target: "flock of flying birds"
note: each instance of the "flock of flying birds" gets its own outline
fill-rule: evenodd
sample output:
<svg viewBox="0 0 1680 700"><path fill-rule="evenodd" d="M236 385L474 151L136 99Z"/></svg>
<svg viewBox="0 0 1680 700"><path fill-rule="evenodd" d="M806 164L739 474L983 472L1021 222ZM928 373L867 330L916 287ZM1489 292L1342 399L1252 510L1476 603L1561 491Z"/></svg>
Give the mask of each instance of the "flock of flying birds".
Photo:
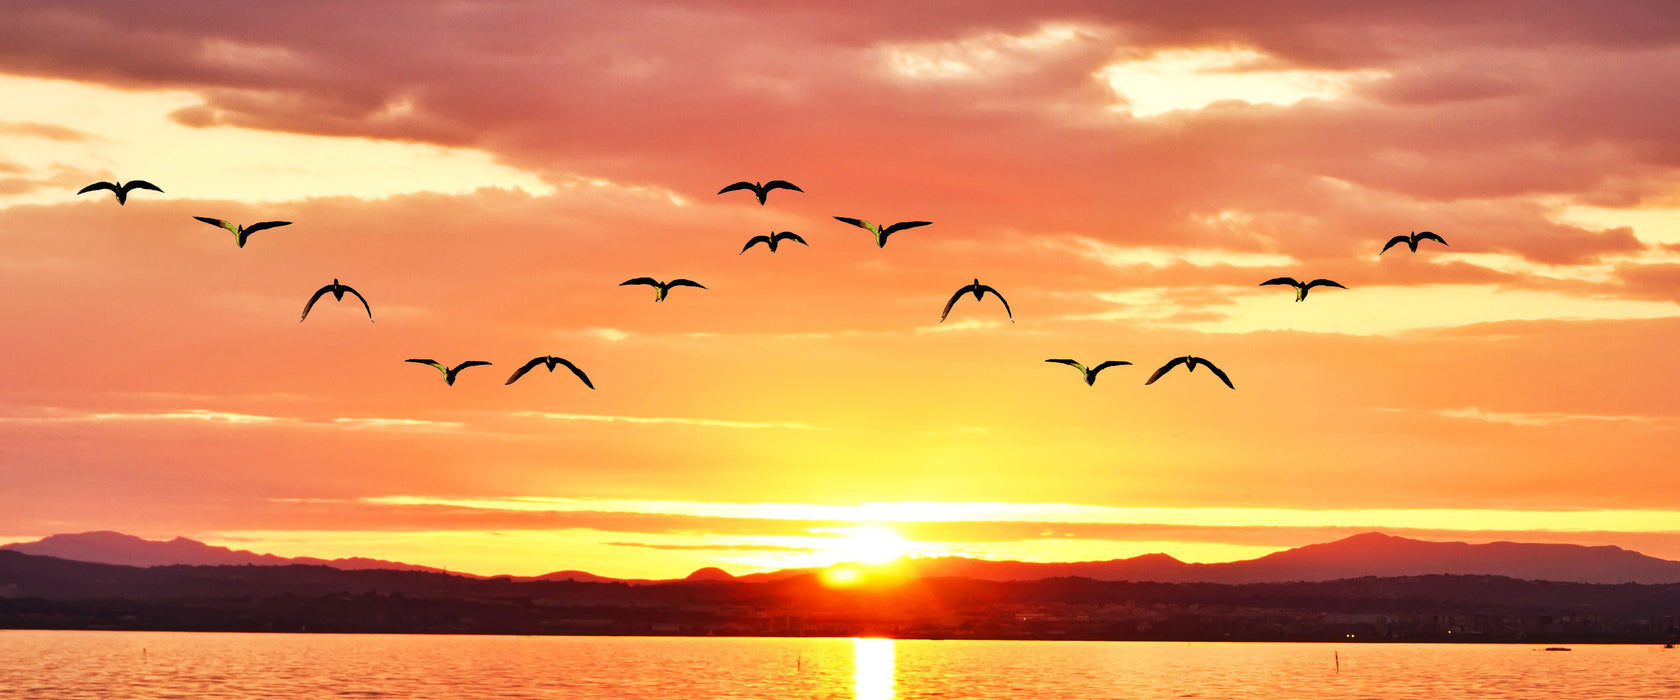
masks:
<svg viewBox="0 0 1680 700"><path fill-rule="evenodd" d="M542 356L531 359L513 373L504 384L511 384L539 365L551 372L558 366L566 366L587 388L594 389L594 385L584 371L566 359L553 356ZM1172 359L1155 371L1144 384L1151 385L1175 367L1183 365L1189 373L1203 365L1229 388L1235 388L1227 374L1208 360L1188 355ZM1000 292L975 278L973 282L958 289L944 306L940 319L942 324L963 295L970 294L980 303L988 292L1001 302L1010 321L1015 322L1008 302ZM926 221L904 221L884 227L862 219L834 216L836 220L864 229L874 236L878 247L884 248L890 235L898 232L932 224ZM291 225L286 221L265 221L243 226L220 219L194 216L197 220L232 232L238 247L243 248L251 235L259 231ZM315 291L303 308L300 323L306 320L311 309L323 296L330 293L336 301L342 301L345 294L352 294L362 303L372 323L371 308L363 294L336 279ZM130 192L137 189L164 192L161 188L143 179L125 182L96 182L78 190L78 195L101 190L112 190L119 205L124 205ZM763 183L740 181L722 188L718 195L741 190L751 191L761 206L766 204L768 195L772 190L783 189L804 193L801 188L784 180L772 180ZM649 277L638 277L623 282L618 286L645 285L655 288L655 302L663 302L674 287L707 288L697 282L682 278L662 281ZM1312 288L1321 286L1348 289L1340 283L1322 278L1303 282L1287 276L1264 281L1258 286L1281 285L1294 287L1297 302L1304 301ZM751 237L739 254L743 254L761 242L774 254L783 240L809 246L797 233L783 231ZM404 362L427 365L441 371L447 385L453 385L459 373L466 368L492 365L488 361L470 360L451 367L431 359L413 358ZM1448 245L1442 237L1432 232L1425 231L1395 236L1384 245L1379 255L1402 243L1415 254L1421 241L1430 240ZM1072 359L1056 358L1044 362L1068 365L1080 371L1086 384L1093 386L1099 372L1109 367L1131 365L1128 361L1106 361L1090 368Z"/></svg>

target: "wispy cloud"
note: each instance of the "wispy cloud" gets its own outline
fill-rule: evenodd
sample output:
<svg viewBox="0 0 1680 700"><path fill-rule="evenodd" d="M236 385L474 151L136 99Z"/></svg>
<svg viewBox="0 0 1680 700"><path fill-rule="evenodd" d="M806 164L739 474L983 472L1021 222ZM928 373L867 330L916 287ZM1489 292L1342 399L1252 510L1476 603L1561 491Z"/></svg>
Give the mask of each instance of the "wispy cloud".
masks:
<svg viewBox="0 0 1680 700"><path fill-rule="evenodd" d="M817 551L815 548L780 545L758 544L671 544L640 542L604 542L603 544L616 546L645 548L669 551L744 551L767 552L805 553Z"/></svg>
<svg viewBox="0 0 1680 700"><path fill-rule="evenodd" d="M785 503L738 503L535 497L465 498L402 495L359 498L357 502L385 505L444 506L529 512L579 512L656 514L775 520L891 523L998 522L1246 527L1344 528L1474 531L1636 532L1680 532L1680 512L1663 510L1602 509L1588 510L1419 509L1316 509L1221 507L1123 507L1054 503L950 502L874 502L849 505Z"/></svg>
<svg viewBox="0 0 1680 700"><path fill-rule="evenodd" d="M1143 265L1159 268L1175 264L1186 264L1198 267L1208 267L1221 265L1240 267L1279 267L1297 264L1297 260L1289 255L1211 248L1153 246L1120 246L1077 235L1071 242L1056 244L1083 256L1094 259L1112 267L1127 267Z"/></svg>
<svg viewBox="0 0 1680 700"><path fill-rule="evenodd" d="M340 417L333 418L331 422L353 430L406 430L435 431L454 430L462 428L464 424L460 422L391 418L358 418Z"/></svg>
<svg viewBox="0 0 1680 700"><path fill-rule="evenodd" d="M759 429L776 428L806 430L828 430L829 428L796 422L771 422L726 420L699 418L677 417L626 416L523 411L512 415L538 417L553 420L599 422L619 422L637 424L668 424L713 427Z"/></svg>
<svg viewBox="0 0 1680 700"><path fill-rule="evenodd" d="M58 423L84 423L160 421L217 423L230 424L267 424L296 421L290 418L198 409L189 409L155 412L78 412L59 409L49 409L36 416L14 416L0 417L0 422L45 424Z"/></svg>
<svg viewBox="0 0 1680 700"><path fill-rule="evenodd" d="M88 424L142 422L163 422L235 425L280 425L298 427L316 427L337 426L352 430L406 430L437 431L460 429L464 423L400 418L359 417L338 417L327 420L308 420L296 417L264 415L203 409L185 409L154 411L113 412L79 411L50 408L38 411L38 415L6 416L0 418L0 423L25 424Z"/></svg>
<svg viewBox="0 0 1680 700"><path fill-rule="evenodd" d="M1493 411L1473 406L1463 408L1426 410L1426 412L1449 418L1472 420L1521 426L1540 427L1572 422L1622 422L1651 425L1676 422L1676 418L1653 416L1601 414L1558 412L1521 412ZM1401 412L1409 409L1385 409L1380 410Z"/></svg>

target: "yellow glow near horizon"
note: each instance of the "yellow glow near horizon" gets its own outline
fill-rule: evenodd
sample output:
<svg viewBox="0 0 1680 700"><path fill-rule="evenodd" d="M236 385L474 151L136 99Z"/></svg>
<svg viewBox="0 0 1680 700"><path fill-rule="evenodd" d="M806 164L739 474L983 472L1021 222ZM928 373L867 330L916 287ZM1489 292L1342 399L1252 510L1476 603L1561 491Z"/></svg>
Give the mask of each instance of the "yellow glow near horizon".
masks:
<svg viewBox="0 0 1680 700"><path fill-rule="evenodd" d="M0 129L0 153L24 169L20 176L43 183L38 190L0 195L0 206L75 201L75 190L107 174L120 180L145 179L165 189L165 194L140 192L130 206L147 199L174 197L252 201L282 201L327 196L381 197L423 191L463 194L484 187L512 188L543 196L556 190L532 174L496 163L490 154L480 150L354 137L319 136L226 126L190 127L170 119L170 114L205 102L196 93L178 90L127 91L68 81L0 75L0 93L8 106L1 125L51 125L67 131L46 136L38 129ZM79 175L73 184L58 183L57 178Z"/></svg>
<svg viewBox="0 0 1680 700"><path fill-rule="evenodd" d="M1095 74L1126 102L1113 108L1131 113L1135 117L1150 117L1177 110L1196 110L1221 101L1237 101L1253 104L1289 105L1307 99L1333 99L1342 95L1352 84L1386 77L1389 73L1374 70L1342 71L1265 68L1272 57L1249 48L1227 47L1222 48L1174 49L1155 52L1147 57L1115 63L1098 70Z"/></svg>
<svg viewBox="0 0 1680 700"><path fill-rule="evenodd" d="M849 587L862 581L864 574L862 570L852 566L841 565L823 569L820 573L821 580L826 585L833 587Z"/></svg>

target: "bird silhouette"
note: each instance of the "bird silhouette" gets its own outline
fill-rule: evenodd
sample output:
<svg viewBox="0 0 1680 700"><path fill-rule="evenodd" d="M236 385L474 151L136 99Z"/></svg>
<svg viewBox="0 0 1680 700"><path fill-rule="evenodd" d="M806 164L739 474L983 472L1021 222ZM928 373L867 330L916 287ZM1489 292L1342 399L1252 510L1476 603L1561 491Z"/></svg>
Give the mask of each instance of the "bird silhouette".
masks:
<svg viewBox="0 0 1680 700"><path fill-rule="evenodd" d="M1106 361L1090 369L1071 359L1048 359L1044 362L1065 364L1075 368L1082 372L1085 382L1089 386L1093 386L1098 373L1104 369L1112 366L1131 365L1132 363L1125 361Z"/></svg>
<svg viewBox="0 0 1680 700"><path fill-rule="evenodd" d="M447 384L452 386L458 373L465 368L482 365L487 366L493 364L485 361L465 361L451 368L431 359L408 359L404 362L428 365L442 372Z"/></svg>
<svg viewBox="0 0 1680 700"><path fill-rule="evenodd" d="M1346 287L1336 282L1326 279L1316 279L1306 283L1302 283L1290 277L1279 277L1263 282L1257 286L1278 285L1288 285L1296 288L1296 302L1303 301L1312 287L1319 286L1328 286L1345 289Z"/></svg>
<svg viewBox="0 0 1680 700"><path fill-rule="evenodd" d="M1186 365L1188 371L1193 372L1198 364L1204 365L1230 388L1234 390L1234 385L1224 372L1207 360L1192 356L1184 356L1173 359L1159 369L1146 381L1145 385L1152 384L1174 367L1182 364Z"/></svg>
<svg viewBox="0 0 1680 700"><path fill-rule="evenodd" d="M332 284L324 286L315 292L304 307L300 323L305 320L312 307L321 297L329 292L333 294L336 301L341 301L346 293L354 294L363 304L372 323L371 309L365 298L359 292L348 286L340 284L336 277Z"/></svg>
<svg viewBox="0 0 1680 700"><path fill-rule="evenodd" d="M655 287L657 291L655 301L663 301L671 288L681 286L689 286L706 289L703 285L687 279L674 279L668 282L661 282L649 277L640 277L623 282L618 286L635 285L647 285Z"/></svg>
<svg viewBox="0 0 1680 700"><path fill-rule="evenodd" d="M760 235L752 237L743 248L740 254L744 253L756 244L763 243L767 245L772 253L776 252L779 240L790 240L809 247L804 239L792 232L774 232L769 235Z"/></svg>
<svg viewBox="0 0 1680 700"><path fill-rule="evenodd" d="M1417 250L1421 240L1433 240L1439 242L1443 245L1449 245L1438 235L1429 231L1422 232L1412 232L1409 236L1405 235L1396 236L1390 239L1383 248L1379 255L1383 254L1390 248L1398 244L1405 243L1414 254Z"/></svg>
<svg viewBox="0 0 1680 700"><path fill-rule="evenodd" d="M292 222L280 221L266 221L246 226L239 226L225 220L195 216L197 220L228 230L236 236L236 242L239 247L244 247L250 235L259 231L288 225Z"/></svg>
<svg viewBox="0 0 1680 700"><path fill-rule="evenodd" d="M560 364L570 369L589 389L594 389L592 382L584 372L571 362L562 358L551 356L535 357L515 371L504 384L509 386L532 369L540 365L545 365L550 373Z"/></svg>
<svg viewBox="0 0 1680 700"><path fill-rule="evenodd" d="M932 222L920 221L898 222L884 229L874 223L854 218L835 216L836 220L856 226L869 231L876 236L878 247L884 248L887 238L894 233L907 229L929 225Z"/></svg>
<svg viewBox="0 0 1680 700"><path fill-rule="evenodd" d="M142 180L132 180L126 183L101 181L88 185L77 192L78 195L97 190L109 190L113 192L119 205L124 205L129 192L135 189L153 190L162 194L163 190L149 182Z"/></svg>
<svg viewBox="0 0 1680 700"><path fill-rule="evenodd" d="M989 292L995 296L1002 302L1011 321L1013 323L1012 313L1006 299L992 287L980 284L977 277L972 284L963 286L951 298L944 307L941 318L941 323L945 320L953 306L964 293L972 293L977 300L983 300L983 294Z"/></svg>
<svg viewBox="0 0 1680 700"><path fill-rule="evenodd" d="M769 191L776 189L786 189L800 192L804 190L784 180L772 180L761 185L754 182L740 181L725 187L718 192L719 195L736 190L748 190L754 193L761 206L765 204Z"/></svg>

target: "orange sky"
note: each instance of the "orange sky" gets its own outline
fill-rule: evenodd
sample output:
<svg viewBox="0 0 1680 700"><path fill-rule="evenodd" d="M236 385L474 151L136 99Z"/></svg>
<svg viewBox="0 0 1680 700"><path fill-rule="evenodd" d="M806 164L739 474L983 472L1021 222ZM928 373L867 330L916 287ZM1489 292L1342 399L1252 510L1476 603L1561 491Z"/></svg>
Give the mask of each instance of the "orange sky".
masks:
<svg viewBox="0 0 1680 700"><path fill-rule="evenodd" d="M0 364L0 541L103 528L292 555L381 557L489 574L581 569L612 576L674 577L708 564L738 572L829 562L856 552L863 522L891 525L915 551L1056 561L1162 552L1197 561L1237 559L1371 529L1428 538L1609 543L1680 559L1680 370L1680 130L1670 98L1680 71L1680 10L1662 2L1278 3L969 3L959 17L937 3L452 4L418 12L386 2L253 6L171 3L5 3L0 41ZM539 369L510 387L501 383L525 359L551 353L577 362L599 389ZM366 294L377 322L328 297L298 324L302 302L335 277ZM1201 370L1142 385L1156 366L1191 353L1228 371L1236 392ZM296 222L253 235L245 248L192 216ZM977 276L1010 299L1013 325L993 299L960 301L941 325L943 301ZM835 217L935 223L895 235L884 248ZM492 361L449 386L407 357ZM152 180L167 193L76 195L81 185L105 178ZM1090 386L1048 359L1129 360ZM1340 280L1297 305L1290 289L1255 285L1277 275ZM795 181L760 207L749 193L713 194L736 179ZM655 305L651 288L616 286L639 275L701 281ZM1450 244L1376 255L1387 237L1432 229ZM737 254L749 237L794 230L811 244Z"/></svg>

